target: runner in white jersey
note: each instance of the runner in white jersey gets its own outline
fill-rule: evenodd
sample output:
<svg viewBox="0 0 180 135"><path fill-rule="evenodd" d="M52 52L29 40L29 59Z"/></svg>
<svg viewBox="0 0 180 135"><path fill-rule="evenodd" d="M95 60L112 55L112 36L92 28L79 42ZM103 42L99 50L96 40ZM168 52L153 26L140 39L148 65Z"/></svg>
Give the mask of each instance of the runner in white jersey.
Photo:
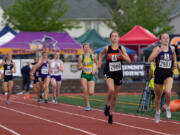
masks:
<svg viewBox="0 0 180 135"><path fill-rule="evenodd" d="M53 97L52 101L54 104L58 104L57 97L58 99L59 92L61 85L61 77L63 70L63 63L59 58L59 54L57 51L54 55L54 59L51 61L51 65L50 66L52 70L51 75L51 82L53 89Z"/></svg>

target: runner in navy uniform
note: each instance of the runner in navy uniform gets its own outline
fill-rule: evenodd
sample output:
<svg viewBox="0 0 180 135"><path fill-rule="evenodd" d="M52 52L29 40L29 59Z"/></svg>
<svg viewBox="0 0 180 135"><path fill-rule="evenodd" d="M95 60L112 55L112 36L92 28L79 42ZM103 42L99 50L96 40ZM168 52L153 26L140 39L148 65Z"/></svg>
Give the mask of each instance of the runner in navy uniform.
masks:
<svg viewBox="0 0 180 135"><path fill-rule="evenodd" d="M39 96L38 103L41 103L41 96L43 88L45 90L44 93L45 91L44 96L44 103L48 103L48 96L49 90L50 74L51 70L50 65L50 60L49 62L47 58L47 54L48 53L44 52L43 51L42 56L39 61L36 65L36 66L35 70L39 69L38 77L39 85Z"/></svg>
<svg viewBox="0 0 180 135"><path fill-rule="evenodd" d="M156 64L155 75L155 94L156 110L155 119L155 123L159 123L160 119L160 107L161 97L163 90L163 83L165 86L166 103L164 106L166 110L166 116L167 118L171 118L171 114L169 106L171 97L171 91L173 83L173 68L176 68L177 66L176 56L174 47L169 45L169 35L166 33L160 35L160 46L155 47L153 51L148 60L148 62L152 62L154 59Z"/></svg>
<svg viewBox="0 0 180 135"><path fill-rule="evenodd" d="M129 56L128 56L124 47L119 45L119 36L117 32L112 32L110 35L110 39L112 43L111 46L108 46L103 49L99 56L99 67L101 67L103 53L107 52L106 64L104 70L104 75L106 79L106 82L108 87L108 91L107 104L105 108L104 113L107 117L108 115L108 123L112 124L113 123L112 114L113 113L116 102L116 99L120 88L122 83L123 74L122 73L122 60L124 60L128 63L131 63Z"/></svg>
<svg viewBox="0 0 180 135"><path fill-rule="evenodd" d="M16 73L16 68L15 64L12 60L12 56L11 53L7 53L7 54L4 59L3 59L1 64L0 65L0 69L3 65L4 69L3 77L4 79L3 86L4 92L7 92L7 97L6 104L10 104L9 100L12 92L13 84L13 73Z"/></svg>

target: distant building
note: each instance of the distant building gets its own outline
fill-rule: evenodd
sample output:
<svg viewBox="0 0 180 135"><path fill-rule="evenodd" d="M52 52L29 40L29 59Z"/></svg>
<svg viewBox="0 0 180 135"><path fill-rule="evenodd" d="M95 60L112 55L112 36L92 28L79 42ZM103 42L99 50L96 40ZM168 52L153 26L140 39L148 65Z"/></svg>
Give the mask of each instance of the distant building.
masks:
<svg viewBox="0 0 180 135"><path fill-rule="evenodd" d="M65 0L64 3L64 4L68 6L68 9L64 17L60 18L63 19L67 19L72 18L72 21L79 21L80 23L81 28L77 29L67 30L68 33L73 37L78 37L85 33L88 29L92 28L96 30L100 35L107 38L112 30L103 22L105 21L109 21L112 17L112 16L108 8L107 7L103 7L97 0ZM0 0L0 21L2 21L2 17L3 11L1 7L1 6L10 4L14 1L10 0ZM5 26L0 25L0 29Z"/></svg>

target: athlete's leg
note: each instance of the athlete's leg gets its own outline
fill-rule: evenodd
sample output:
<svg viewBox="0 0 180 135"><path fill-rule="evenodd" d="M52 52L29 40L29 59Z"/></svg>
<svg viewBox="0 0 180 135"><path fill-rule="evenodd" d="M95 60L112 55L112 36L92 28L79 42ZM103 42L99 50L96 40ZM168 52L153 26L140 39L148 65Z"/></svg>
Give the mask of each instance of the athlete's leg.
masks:
<svg viewBox="0 0 180 135"><path fill-rule="evenodd" d="M89 99L88 95L89 97L87 83L88 83L86 79L82 78L81 77L80 81L83 89L84 97L86 104L87 108L88 107L90 106Z"/></svg>
<svg viewBox="0 0 180 135"><path fill-rule="evenodd" d="M3 85L3 89L4 93L7 93L8 92L8 88L7 85L8 87L8 82L5 82L4 80Z"/></svg>
<svg viewBox="0 0 180 135"><path fill-rule="evenodd" d="M112 99L114 92L114 80L111 78L107 78L106 82L108 89L107 102L107 106L110 106L112 101Z"/></svg>
<svg viewBox="0 0 180 135"><path fill-rule="evenodd" d="M93 81L88 81L88 83L89 95L93 95L94 93L95 82Z"/></svg>
<svg viewBox="0 0 180 135"><path fill-rule="evenodd" d="M57 84L55 78L51 78L51 83L53 90L53 98L57 97L56 96L56 90Z"/></svg>
<svg viewBox="0 0 180 135"><path fill-rule="evenodd" d="M49 90L49 86L50 78L48 76L44 81L45 94L44 97L46 101L48 98Z"/></svg>
<svg viewBox="0 0 180 135"><path fill-rule="evenodd" d="M112 99L110 111L111 114L113 112L116 104L118 93L121 87L121 85L115 85L115 89L113 94Z"/></svg>
<svg viewBox="0 0 180 135"><path fill-rule="evenodd" d="M165 86L165 95L166 99L165 102L166 100L166 105L169 106L171 98L171 91L173 83L173 78L172 77L168 77L167 80L166 78L164 82Z"/></svg>
<svg viewBox="0 0 180 135"><path fill-rule="evenodd" d="M169 78L166 78L164 82L165 86L165 99L166 105L165 103L164 107L166 111L166 116L167 118L171 118L171 114L169 106L171 98L171 91L173 82L173 78L171 77L167 77Z"/></svg>
<svg viewBox="0 0 180 135"><path fill-rule="evenodd" d="M158 84L155 83L155 90L154 88L155 96L155 102L156 108L156 112L159 112L160 110L160 105L162 93L163 91L162 92L163 86L164 85Z"/></svg>
<svg viewBox="0 0 180 135"><path fill-rule="evenodd" d="M12 92L13 85L13 81L11 80L12 81L8 81L8 89L7 102L9 100Z"/></svg>
<svg viewBox="0 0 180 135"><path fill-rule="evenodd" d="M61 81L57 81L56 94L56 98L58 98L61 86Z"/></svg>

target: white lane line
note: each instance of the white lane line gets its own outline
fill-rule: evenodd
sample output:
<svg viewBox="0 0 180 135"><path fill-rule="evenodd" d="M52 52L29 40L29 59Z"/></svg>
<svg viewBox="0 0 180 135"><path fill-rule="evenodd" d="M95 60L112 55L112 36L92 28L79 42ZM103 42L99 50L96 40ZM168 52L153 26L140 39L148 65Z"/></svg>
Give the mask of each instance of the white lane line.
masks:
<svg viewBox="0 0 180 135"><path fill-rule="evenodd" d="M14 131L13 130L6 127L0 124L0 127L15 135L20 135L20 134Z"/></svg>
<svg viewBox="0 0 180 135"><path fill-rule="evenodd" d="M106 122L108 121L101 119L97 118L84 115L73 113L65 111L63 111L56 109L48 107L40 106L35 105L21 102L17 101L13 101L13 102L26 105L29 106L36 107L47 110L54 111L67 114L75 116L80 117L86 118L99 121L104 122L108 123ZM139 127L131 125L121 123L117 122L114 122L115 124L123 126L132 128L146 131L162 135L172 135L170 134L161 132L154 130L153 130L146 128Z"/></svg>
<svg viewBox="0 0 180 135"><path fill-rule="evenodd" d="M123 116L127 116L137 118L149 120L155 121L153 120L155 119L146 117L130 114L128 114L122 113L114 112L114 114ZM178 122L167 120L162 120L161 118L160 122L168 123L166 122L171 123L175 124L180 125L180 122ZM79 107L80 108L84 108L81 106L79 106L67 104L61 103L61 105L74 107L75 108ZM93 110L97 110L95 111L103 112L103 110L94 108L91 109Z"/></svg>
<svg viewBox="0 0 180 135"><path fill-rule="evenodd" d="M38 119L51 123L59 125L65 127L78 131L82 132L89 135L96 135L96 134L89 132L79 128L77 128L63 124L58 122L47 119L37 116L30 114L20 111L10 108L4 107L5 106L0 106L1 108L12 111L19 113L23 115L29 116L34 118Z"/></svg>

